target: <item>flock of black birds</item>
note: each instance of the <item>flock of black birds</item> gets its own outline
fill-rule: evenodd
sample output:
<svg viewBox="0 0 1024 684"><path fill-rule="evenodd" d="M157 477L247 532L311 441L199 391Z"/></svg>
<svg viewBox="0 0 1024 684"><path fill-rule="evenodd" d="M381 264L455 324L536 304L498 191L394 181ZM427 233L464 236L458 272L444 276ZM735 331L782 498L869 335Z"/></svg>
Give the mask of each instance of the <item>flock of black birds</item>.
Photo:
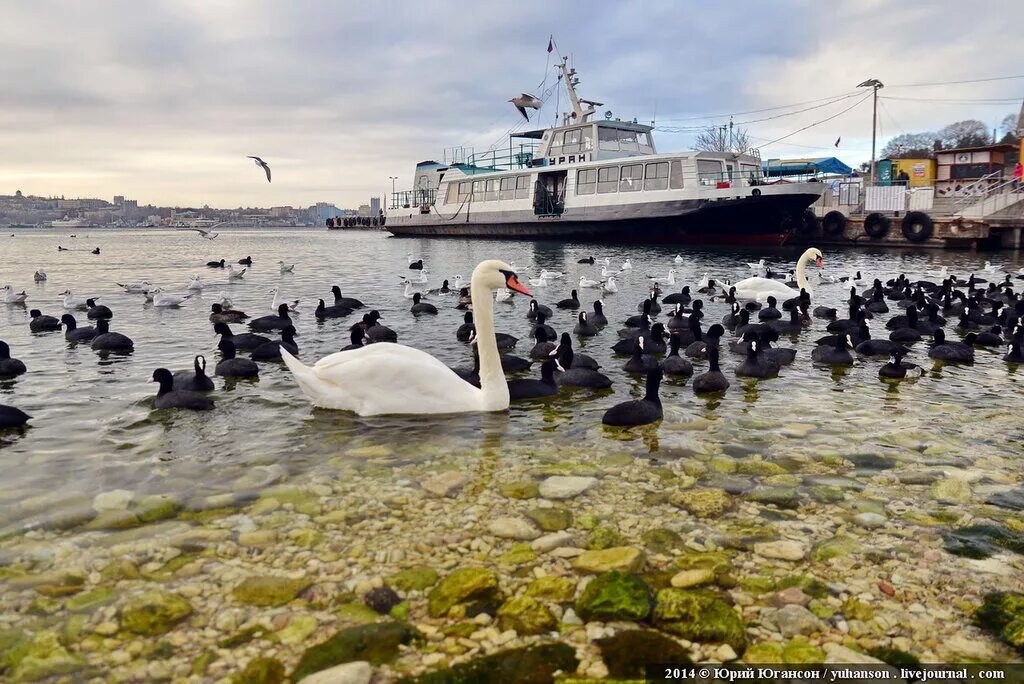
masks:
<svg viewBox="0 0 1024 684"><path fill-rule="evenodd" d="M835 367L852 366L856 358L888 357L877 373L882 379L897 380L921 375L921 367L905 360L927 337L927 357L946 363L973 364L977 347L1006 346L1005 362L1024 363L1024 296L1015 293L1011 275L993 283L972 275L965 281L950 275L939 282L912 279L901 275L884 283L876 278L863 292L851 286L845 319L835 309L819 306L811 309L811 293L793 288L793 297L781 302L768 296L765 303L737 300L734 289L711 282L692 294L689 285L666 295L654 281L649 296L636 304L637 313L624 320L611 349L629 358L621 366L627 373L647 375L644 397L615 405L604 414L603 423L613 426L634 426L657 422L663 415L659 391L663 376L690 378L693 391L699 395L727 392L731 382L721 368L723 350L741 357L733 370L735 377L772 378L796 359L797 349L776 345L784 334L794 340L809 328L812 317L827 320L828 335L817 339L811 357L812 363ZM496 333L503 371L521 373L540 361L540 377L508 379L510 398L515 401L553 397L564 387L604 390L613 385L594 358L574 351L572 336L589 339L603 334L610 324L601 299L592 302L592 312L584 311L576 289L569 297L554 304L555 309L576 312L573 331L559 334L548 323L555 311L532 298L525 313L534 343L525 358L511 354L519 339L509 334ZM281 362L281 348L298 355L292 305L282 303L275 314L251 319L244 312L213 303L210 315L221 356L213 372L221 377L249 378L259 376L258 362ZM70 312L58 319L33 308L29 325L32 333L63 331L68 343L88 344L102 354L132 352L135 343L125 335L110 330L111 309L87 299L86 316L95 326L81 327ZM153 405L158 409L212 410L214 382L206 373L206 359L196 355L192 369L175 372L158 367L151 377L159 386ZM380 312L372 309L350 328L350 342L342 351L380 342L397 342L397 334L380 323ZM469 383L479 386L479 361L475 353L475 334L468 288L461 288L455 308L468 310L454 337L474 348L474 366L451 369ZM346 296L334 285L332 306L320 299L314 314L318 320L347 317L365 306L360 300ZM26 364L11 356L8 344L0 340L0 380L27 373ZM31 417L15 407L0 405L0 428L22 427ZM721 321L706 325L705 299L730 305ZM437 315L437 306L422 301L425 293L415 292L410 310L414 315ZM872 338L870 322L889 314L891 309L902 312L885 320L886 339ZM947 318L963 341L946 338ZM229 324L247 324L251 332L234 333ZM707 363L707 371L695 374L694 363ZM429 294L456 293L445 285ZM422 269L422 260L416 260L408 268ZM279 340L259 333L279 333ZM238 262L252 265L249 257Z"/></svg>

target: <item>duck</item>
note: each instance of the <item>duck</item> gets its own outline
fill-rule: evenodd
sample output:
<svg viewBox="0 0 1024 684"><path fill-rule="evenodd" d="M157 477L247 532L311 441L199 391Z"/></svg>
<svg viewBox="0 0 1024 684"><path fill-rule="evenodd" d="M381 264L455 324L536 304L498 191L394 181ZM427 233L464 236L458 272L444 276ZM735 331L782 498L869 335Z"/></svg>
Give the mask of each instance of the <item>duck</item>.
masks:
<svg viewBox="0 0 1024 684"><path fill-rule="evenodd" d="M250 266L253 264L252 256L248 256L240 259L236 262L241 265Z"/></svg>
<svg viewBox="0 0 1024 684"><path fill-rule="evenodd" d="M575 289L571 291L571 296L556 303L556 307L562 309L579 309L581 304L576 290Z"/></svg>
<svg viewBox="0 0 1024 684"><path fill-rule="evenodd" d="M342 306L351 309L358 309L364 306L363 302L355 298L347 297L343 297L339 286L335 285L330 289L334 297L334 306ZM298 302L296 299L296 305Z"/></svg>
<svg viewBox="0 0 1024 684"><path fill-rule="evenodd" d="M265 336L249 333L234 334L228 325L224 322L215 322L214 327L215 334L220 335L222 339L230 339L237 350L244 351L250 351L271 341Z"/></svg>
<svg viewBox="0 0 1024 684"><path fill-rule="evenodd" d="M421 301L421 294L417 292L413 297L413 304L410 310L412 313L417 315L422 314L430 314L435 315L439 312L434 305L427 303Z"/></svg>
<svg viewBox="0 0 1024 684"><path fill-rule="evenodd" d="M99 255L101 252L100 248L97 246L90 252L95 255Z"/></svg>
<svg viewBox="0 0 1024 684"><path fill-rule="evenodd" d="M152 380L159 383L159 389L153 404L156 409L165 409L212 410L215 406L213 400L198 392L173 389L173 375L167 368L159 368L153 371Z"/></svg>
<svg viewBox="0 0 1024 684"><path fill-rule="evenodd" d="M220 322L227 323L241 323L249 316L240 310L226 309L221 303L213 303L211 306L211 312L209 316L209 320L214 323Z"/></svg>
<svg viewBox="0 0 1024 684"><path fill-rule="evenodd" d="M65 339L70 342L82 342L91 341L97 333L95 328L89 327L78 328L76 320L72 314L64 314L61 318L61 322L64 326L65 330Z"/></svg>
<svg viewBox="0 0 1024 684"><path fill-rule="evenodd" d="M644 373L656 368L660 368L661 364L654 357L649 354L645 353L645 338L639 337L631 341L633 349L631 358L624 364L623 370L630 373Z"/></svg>
<svg viewBox="0 0 1024 684"><path fill-rule="evenodd" d="M171 308L178 307L192 296L192 294L180 295L172 295L164 294L161 288L156 288L151 291L153 296L152 302L155 307L166 308Z"/></svg>
<svg viewBox="0 0 1024 684"><path fill-rule="evenodd" d="M298 310L299 304L301 300L293 300L282 302L278 301L279 295L279 288L275 287L268 291L273 297L270 306L270 311L279 311L282 303L288 307L289 312L296 313ZM336 305L341 304L336 301Z"/></svg>
<svg viewBox="0 0 1024 684"><path fill-rule="evenodd" d="M252 320L248 323L251 330L258 332L267 332L284 329L292 324L287 304L280 304L278 310L278 314L260 317Z"/></svg>
<svg viewBox="0 0 1024 684"><path fill-rule="evenodd" d="M962 342L952 341L947 341L943 330L939 329L935 331L932 345L928 352L928 357L945 362L973 364L974 360L974 352L973 345L976 339L976 334L972 332L967 334Z"/></svg>
<svg viewBox="0 0 1024 684"><path fill-rule="evenodd" d="M679 356L680 340L677 334L671 334L669 340L669 352L662 364L664 373L668 375L687 377L691 376L694 371L691 361Z"/></svg>
<svg viewBox="0 0 1024 684"><path fill-rule="evenodd" d="M205 374L206 362L204 355L198 355L194 357L193 370L189 371L177 371L173 373L173 389L178 390L186 390L200 392L212 391L214 388L214 382ZM234 354L234 346L228 338L225 343L230 345ZM225 342L224 338L221 342Z"/></svg>
<svg viewBox="0 0 1024 684"><path fill-rule="evenodd" d="M852 366L854 362L853 357L848 348L847 341L848 336L846 332L840 332L835 335L835 341L833 345L824 344L816 346L812 351L812 361L816 363L832 366Z"/></svg>
<svg viewBox="0 0 1024 684"><path fill-rule="evenodd" d="M260 346L253 350L250 355L254 361L282 361L282 350L286 350L293 357L298 354L298 348L295 342L294 337L296 333L294 326L288 325L281 330L281 341L272 341L266 344Z"/></svg>
<svg viewBox="0 0 1024 684"><path fill-rule="evenodd" d="M27 369L24 363L18 359L11 357L9 345L4 341L0 340L0 378L11 378L25 373Z"/></svg>
<svg viewBox="0 0 1024 684"><path fill-rule="evenodd" d="M588 317L591 324L599 328L603 327L608 325L608 320L603 311L603 301L599 300L595 300L593 303L593 313Z"/></svg>
<svg viewBox="0 0 1024 684"><path fill-rule="evenodd" d="M552 308L539 304L536 299L532 299L530 302L529 308L526 314L527 319L534 320L538 314L542 314L549 319L553 314Z"/></svg>
<svg viewBox="0 0 1024 684"><path fill-rule="evenodd" d="M880 367L878 371L879 377L883 379L900 379L918 377L922 374L922 370L919 366L903 361L904 351L897 349L893 351L888 362Z"/></svg>
<svg viewBox="0 0 1024 684"><path fill-rule="evenodd" d="M782 314L777 307L777 300L775 296L769 295L766 299L767 306L758 311L758 319L762 321L770 321L782 318Z"/></svg>
<svg viewBox="0 0 1024 684"><path fill-rule="evenodd" d="M212 268L225 268L225 259L222 258L218 261L208 261L206 265Z"/></svg>
<svg viewBox="0 0 1024 684"><path fill-rule="evenodd" d="M63 299L63 307L67 310L86 310L88 307L87 302L83 299L78 299L74 298L72 291L68 289L61 293Z"/></svg>
<svg viewBox="0 0 1024 684"><path fill-rule="evenodd" d="M22 427L33 417L16 408L16 407L0 404L0 429L12 429Z"/></svg>
<svg viewBox="0 0 1024 684"><path fill-rule="evenodd" d="M679 292L670 294L662 298L662 304L678 304L685 305L691 302L690 286L683 286Z"/></svg>
<svg viewBox="0 0 1024 684"><path fill-rule="evenodd" d="M761 353L761 344L759 336L751 331L744 335L744 341L748 346L748 350L744 359L734 370L736 377L769 378L777 376L781 366Z"/></svg>
<svg viewBox="0 0 1024 684"><path fill-rule="evenodd" d="M113 317L112 311L106 305L97 305L94 297L86 300L88 309L87 310L87 318L93 320L101 318L110 319Z"/></svg>
<svg viewBox="0 0 1024 684"><path fill-rule="evenodd" d="M774 279L755 276L739 281L732 286L736 288L736 297L743 300L766 301L768 296L786 299L792 296L792 289L783 283ZM805 250L796 263L796 280L798 289L810 291L805 272L807 263L813 261L818 268L822 268L824 263L822 253L816 247Z"/></svg>
<svg viewBox="0 0 1024 684"><path fill-rule="evenodd" d="M730 384L727 377L721 372L719 364L719 349L716 345L708 348L709 371L694 377L691 384L695 394L718 393L723 392L727 390Z"/></svg>
<svg viewBox="0 0 1024 684"><path fill-rule="evenodd" d="M556 355L561 372L555 375L555 381L557 385L562 386L578 387L594 389L604 389L612 387L612 381L605 375L592 368L582 366L578 363L570 342L569 344L560 344L557 349L552 353Z"/></svg>
<svg viewBox="0 0 1024 684"><path fill-rule="evenodd" d="M237 357L235 345L229 337L223 337L217 345L222 355L222 360L218 362L215 368L215 374L224 377L234 377L249 378L258 376L259 370L258 365L251 360Z"/></svg>
<svg viewBox="0 0 1024 684"><path fill-rule="evenodd" d="M52 316L44 315L37 309L30 310L30 332L47 332L60 330L61 325L60 320Z"/></svg>
<svg viewBox="0 0 1024 684"><path fill-rule="evenodd" d="M469 293L469 287L464 287L459 290L459 298L456 307L457 310L471 310L473 307L473 300Z"/></svg>
<svg viewBox="0 0 1024 684"><path fill-rule="evenodd" d="M588 317L586 312L580 312L578 315L578 322L574 328L573 333L579 336L584 337L595 336L599 334L599 329L588 321Z"/></svg>
<svg viewBox="0 0 1024 684"><path fill-rule="evenodd" d="M544 398L553 396L558 393L558 387L555 381L554 374L556 370L562 370L555 360L549 359L543 362L541 366L541 379L527 378L518 378L507 381L510 400L518 400Z"/></svg>
<svg viewBox="0 0 1024 684"><path fill-rule="evenodd" d="M305 395L317 407L351 411L362 416L393 414L437 414L505 411L509 408L510 397L494 335L492 291L505 287L530 297L531 291L520 283L516 274L506 262L487 259L476 266L471 279L477 332L477 347L480 357L481 388L476 388L464 381L443 363L426 352L402 345L382 343L327 356L312 366L304 365L285 350L281 355Z"/></svg>
<svg viewBox="0 0 1024 684"><path fill-rule="evenodd" d="M567 332L563 332L555 349L550 352L549 356L559 358L564 370L568 370L574 368L580 368L594 370L598 370L602 367L594 358L588 355L574 352L571 361L563 362L561 360L560 353L563 348L573 349L573 344L571 336Z"/></svg>
<svg viewBox="0 0 1024 684"><path fill-rule="evenodd" d="M357 326L353 326L350 330L350 343L341 349L340 351L347 351L365 346L365 333L363 329Z"/></svg>
<svg viewBox="0 0 1024 684"><path fill-rule="evenodd" d="M642 399L625 401L608 409L602 417L602 423L607 426L620 427L632 427L650 424L660 421L664 415L659 395L660 384L663 376L663 371L659 368L653 368L646 373L645 394Z"/></svg>
<svg viewBox="0 0 1024 684"><path fill-rule="evenodd" d="M321 320L329 318L341 318L350 315L353 310L343 306L335 305L327 307L323 299L319 299L314 314L317 319Z"/></svg>
<svg viewBox="0 0 1024 684"><path fill-rule="evenodd" d="M10 285L6 285L2 288L0 288L0 293L2 293L2 302L8 304L22 304L26 301L28 296L25 291L20 292L15 292Z"/></svg>
<svg viewBox="0 0 1024 684"><path fill-rule="evenodd" d="M107 319L98 319L96 323L96 333L91 342L91 349L99 351L131 352L134 348L134 342L128 337L120 333L109 331L109 323Z"/></svg>

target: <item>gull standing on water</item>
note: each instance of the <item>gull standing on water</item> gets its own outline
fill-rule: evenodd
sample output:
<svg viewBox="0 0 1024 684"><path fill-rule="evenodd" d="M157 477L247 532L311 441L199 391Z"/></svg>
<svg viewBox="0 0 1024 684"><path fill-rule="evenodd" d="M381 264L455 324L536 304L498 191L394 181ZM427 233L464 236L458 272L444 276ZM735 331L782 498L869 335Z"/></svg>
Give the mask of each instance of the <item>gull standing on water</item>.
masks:
<svg viewBox="0 0 1024 684"><path fill-rule="evenodd" d="M262 167L266 174L268 182L271 182L271 170L268 164L259 157L257 156L248 156L248 158L255 160L255 165Z"/></svg>

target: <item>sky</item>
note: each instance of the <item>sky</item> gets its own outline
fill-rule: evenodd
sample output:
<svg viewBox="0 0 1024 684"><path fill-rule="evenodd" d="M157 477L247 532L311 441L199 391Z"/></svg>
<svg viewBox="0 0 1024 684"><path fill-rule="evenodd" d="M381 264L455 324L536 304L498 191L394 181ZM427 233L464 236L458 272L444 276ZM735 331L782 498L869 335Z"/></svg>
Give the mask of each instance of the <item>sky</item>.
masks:
<svg viewBox="0 0 1024 684"><path fill-rule="evenodd" d="M115 194L162 206L307 206L320 200L351 208L391 189L390 176L398 176L397 189L409 186L416 161L444 158L444 149L468 145L478 152L507 146L506 132L522 120L508 99L526 91L542 97L552 84L553 62L546 51L549 35L580 73L580 96L600 101L617 117L656 123L659 152L690 149L696 125L727 123L728 118L694 118L733 113L759 146L838 114L761 150L763 157L838 156L853 167L871 156L871 108L857 96L830 103L822 98L852 94L865 78L881 79L880 144L897 133L933 130L958 119L977 118L992 126L1020 108L1024 79L935 86L909 85L1024 74L1018 0L987 0L982 6L944 0L863 0L700 3L680 0L573 3L525 0L515 2L296 0L176 0L61 2L4 2L0 36L0 193L112 198ZM533 125L551 124L566 97L551 90ZM271 184L245 155L260 155L274 170ZM741 112L809 103L750 115ZM1016 104L980 101L1016 98Z"/></svg>

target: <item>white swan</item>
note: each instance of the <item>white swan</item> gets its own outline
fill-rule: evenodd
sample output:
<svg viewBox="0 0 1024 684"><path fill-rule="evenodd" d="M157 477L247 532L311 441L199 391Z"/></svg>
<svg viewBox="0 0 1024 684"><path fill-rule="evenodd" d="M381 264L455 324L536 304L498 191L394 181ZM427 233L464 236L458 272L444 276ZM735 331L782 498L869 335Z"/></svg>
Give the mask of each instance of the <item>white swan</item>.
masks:
<svg viewBox="0 0 1024 684"><path fill-rule="evenodd" d="M24 303L27 298L27 293L23 291L19 293L15 292L10 285L6 285L0 290L3 294L3 303L13 304Z"/></svg>
<svg viewBox="0 0 1024 684"><path fill-rule="evenodd" d="M66 290L60 294L63 298L63 307L67 310L85 310L89 307L84 299L76 299L74 298L71 290Z"/></svg>
<svg viewBox="0 0 1024 684"><path fill-rule="evenodd" d="M735 295L737 299L765 302L769 296L773 296L780 300L789 299L799 293L778 280L754 276L735 283ZM807 282L805 271L807 262L813 260L819 268L823 266L823 260L822 253L816 248L808 248L800 257L796 265L796 280L798 289L805 289L809 292L810 288Z"/></svg>
<svg viewBox="0 0 1024 684"><path fill-rule="evenodd" d="M165 295L160 288L152 289L153 299L153 305L157 307L176 307L180 305L193 295L192 294L180 295Z"/></svg>
<svg viewBox="0 0 1024 684"><path fill-rule="evenodd" d="M286 302L279 302L279 288L275 287L268 292L274 295L270 307L271 311L277 312L281 303L285 303L288 305L289 311L296 312L298 311L298 307L300 300L293 300Z"/></svg>
<svg viewBox="0 0 1024 684"><path fill-rule="evenodd" d="M595 280L586 278L585 276L581 276L579 280L579 288L595 288L600 286L600 282Z"/></svg>
<svg viewBox="0 0 1024 684"><path fill-rule="evenodd" d="M618 292L618 287L614 277L610 275L606 280L602 282L602 291L609 294Z"/></svg>
<svg viewBox="0 0 1024 684"><path fill-rule="evenodd" d="M352 411L363 416L391 414L442 414L507 410L509 406L509 391L502 368L494 332L492 291L506 287L531 297L530 291L520 284L515 273L503 261L489 260L478 265L472 274L471 285L479 358L481 387L477 388L464 381L443 363L426 352L399 344L383 342L329 355L310 367L302 363L282 348L281 355L303 392L315 406Z"/></svg>

